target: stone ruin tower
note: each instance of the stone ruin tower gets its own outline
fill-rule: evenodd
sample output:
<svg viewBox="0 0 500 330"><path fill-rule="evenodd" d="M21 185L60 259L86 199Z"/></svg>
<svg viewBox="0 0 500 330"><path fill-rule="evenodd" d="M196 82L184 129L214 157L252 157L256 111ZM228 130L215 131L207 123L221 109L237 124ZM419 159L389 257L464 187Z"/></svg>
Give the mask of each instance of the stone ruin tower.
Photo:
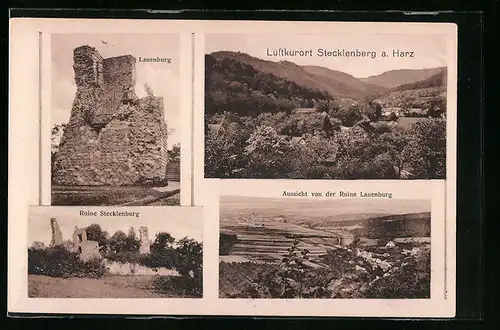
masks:
<svg viewBox="0 0 500 330"><path fill-rule="evenodd" d="M148 228L144 226L142 226L139 228L140 238L140 247L139 252L142 254L146 254L150 252L150 248L151 242L148 237Z"/></svg>
<svg viewBox="0 0 500 330"><path fill-rule="evenodd" d="M72 239L73 241L73 252L79 253L79 257L84 261L87 261L94 258L101 259L102 257L99 251L99 246L97 241L91 241L87 240L87 233L85 229L79 228L75 226L75 230L74 230Z"/></svg>
<svg viewBox="0 0 500 330"><path fill-rule="evenodd" d="M63 239L61 231L59 226L56 220L56 218L52 218L50 219L51 231L51 241L49 246L52 247L58 246L63 244Z"/></svg>
<svg viewBox="0 0 500 330"><path fill-rule="evenodd" d="M136 79L135 57L127 55L103 59L96 49L86 45L73 49L75 82L77 89L72 108L69 122L63 134L54 166L53 182L58 185L113 186L151 184L159 183L165 180L167 161L167 128L164 119L163 101L162 97L148 96L138 100L134 90Z"/></svg>

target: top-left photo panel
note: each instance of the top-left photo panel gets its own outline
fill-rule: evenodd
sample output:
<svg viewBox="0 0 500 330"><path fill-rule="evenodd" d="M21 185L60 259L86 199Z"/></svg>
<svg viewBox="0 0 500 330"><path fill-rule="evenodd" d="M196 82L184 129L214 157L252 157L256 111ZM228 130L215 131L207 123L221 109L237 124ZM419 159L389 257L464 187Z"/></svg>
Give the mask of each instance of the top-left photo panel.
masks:
<svg viewBox="0 0 500 330"><path fill-rule="evenodd" d="M182 86L181 77L180 34L114 34L52 33L50 37L50 90L49 94L50 100L50 195L51 205L98 206L155 206L180 205L182 168L187 166L182 166L181 151L182 134L181 105Z"/></svg>

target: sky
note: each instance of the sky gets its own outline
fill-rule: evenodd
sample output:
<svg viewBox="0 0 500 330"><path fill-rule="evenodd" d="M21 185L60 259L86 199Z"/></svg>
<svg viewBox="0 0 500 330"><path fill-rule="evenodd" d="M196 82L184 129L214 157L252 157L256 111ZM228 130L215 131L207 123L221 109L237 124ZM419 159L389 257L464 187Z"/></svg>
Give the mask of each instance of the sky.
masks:
<svg viewBox="0 0 500 330"><path fill-rule="evenodd" d="M220 198L220 204L221 210L230 209L252 210L254 212L260 209L264 210L269 209L280 209L282 214L299 212L309 216L326 216L351 215L372 213L377 214L398 214L427 212L431 211L431 199L409 199L365 198L315 198L311 197L295 198L288 197L268 198L253 197L242 195L222 195Z"/></svg>
<svg viewBox="0 0 500 330"><path fill-rule="evenodd" d="M420 35L396 34L384 35L380 34L366 35L347 34L323 35L301 35L291 34L287 35L265 34L207 34L205 44L207 54L221 50L242 52L264 60L277 61L286 60L301 65L313 65L325 67L334 70L344 72L359 78L377 75L390 70L403 69L416 69L440 67L447 65L446 40L445 35ZM374 59L370 58L334 57L320 57L315 55L318 48L333 50L342 49L366 51L376 51L378 56ZM279 49L277 48L296 49L304 50L313 49L313 56L309 57L270 56L266 55L266 49ZM392 52L396 49L415 53L413 58L392 58ZM391 55L385 58L380 57L381 51L385 51Z"/></svg>
<svg viewBox="0 0 500 330"><path fill-rule="evenodd" d="M128 212L139 211L141 217L89 217L79 216L80 207L32 207L29 209L28 232L28 244L30 247L33 242L38 241L43 242L47 247L50 243L51 235L50 218L55 217L62 232L63 240L71 239L76 225L79 228L85 227L95 223L100 225L102 229L112 235L118 230L128 233L130 227L133 226L138 237L139 235L139 226L147 226L149 239L154 240L156 232L167 232L177 239L185 237L195 239L199 242L202 242L202 224L201 209L197 208L176 207L154 208L126 208ZM99 210L99 208L92 208L92 210ZM105 210L113 210L111 207Z"/></svg>
<svg viewBox="0 0 500 330"><path fill-rule="evenodd" d="M51 40L51 66L52 76L51 83L52 113L52 127L56 124L67 123L70 117L72 105L76 91L76 85L74 80L73 59L73 49L83 45L88 45L97 49L104 58L125 55L132 55L138 59L138 57L166 57L172 59L170 64L164 63L136 63L136 85L135 90L138 97L146 96L144 85L146 81L153 90L155 96L163 96L165 118L169 131L174 130L168 140L169 146L180 142L179 80L179 62L180 58L179 45L179 35L173 34L53 34ZM109 44L107 46L101 41L105 41Z"/></svg>

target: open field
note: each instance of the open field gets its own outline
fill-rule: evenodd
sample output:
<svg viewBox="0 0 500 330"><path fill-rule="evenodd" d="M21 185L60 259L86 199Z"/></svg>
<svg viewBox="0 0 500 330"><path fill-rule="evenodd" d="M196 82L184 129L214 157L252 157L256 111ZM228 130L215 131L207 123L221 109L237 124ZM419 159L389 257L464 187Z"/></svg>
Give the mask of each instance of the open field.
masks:
<svg viewBox="0 0 500 330"><path fill-rule="evenodd" d="M153 203L157 205L162 201L166 201L162 205L176 205L169 197L180 194L180 182L171 182L167 187L158 187L126 186L121 187L99 186L52 186L52 205L77 205L100 206L119 205L136 206L149 205Z"/></svg>
<svg viewBox="0 0 500 330"><path fill-rule="evenodd" d="M107 276L101 279L81 278L57 278L40 275L28 275L28 287L29 297L54 298L161 298L178 297L169 294L156 291L153 286L154 276Z"/></svg>

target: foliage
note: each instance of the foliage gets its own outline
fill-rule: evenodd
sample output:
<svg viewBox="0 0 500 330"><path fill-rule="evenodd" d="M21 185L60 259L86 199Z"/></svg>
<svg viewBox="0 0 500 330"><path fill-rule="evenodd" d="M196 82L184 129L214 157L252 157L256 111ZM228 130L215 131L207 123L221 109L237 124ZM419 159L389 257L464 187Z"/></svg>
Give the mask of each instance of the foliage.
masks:
<svg viewBox="0 0 500 330"><path fill-rule="evenodd" d="M97 241L101 249L101 252L106 252L108 247L108 243L109 235L107 232L102 230L99 224L91 224L85 228L87 235L87 240L92 241Z"/></svg>
<svg viewBox="0 0 500 330"><path fill-rule="evenodd" d="M342 105L336 101L322 101L317 103L320 108L329 109L328 114L324 111L304 114L283 112L271 113L262 113L256 117L242 116L232 113L226 113L205 118L207 122L222 122L219 135L209 134L205 135L205 176L216 178L277 178L352 179L445 178L446 124L445 119L435 118L424 118L409 121L404 118L399 120L393 112L392 117L398 122L392 123L385 121L374 123L367 118L376 119L380 113L380 107L377 102L369 101ZM367 121L375 128L373 132L367 131L358 124L354 127L341 129L341 125L346 126L353 125L363 118L363 110ZM292 138L300 137L300 144Z"/></svg>
<svg viewBox="0 0 500 330"><path fill-rule="evenodd" d="M404 150L410 160L415 175L420 178L425 178L440 179L445 178L446 173L445 169L446 157L446 121L441 119L429 119L419 121L409 127L407 133L406 146Z"/></svg>
<svg viewBox="0 0 500 330"><path fill-rule="evenodd" d="M167 154L168 160L169 163L178 162L180 162L180 143L176 143L178 144L173 145L171 149L167 150Z"/></svg>
<svg viewBox="0 0 500 330"><path fill-rule="evenodd" d="M231 176L234 170L242 167L247 161L244 149L247 141L253 129L243 120L238 118L231 121L229 116L226 120L227 125L223 128L224 132L220 136L215 136L207 132L205 143L205 152L206 156L205 163L206 174L208 177Z"/></svg>
<svg viewBox="0 0 500 330"><path fill-rule="evenodd" d="M175 268L184 278L183 282L185 293L200 296L202 295L203 265L203 257L202 253L203 249L203 244L186 237L181 239L177 243L177 247L175 250L177 257Z"/></svg>
<svg viewBox="0 0 500 330"><path fill-rule="evenodd" d="M71 252L61 246L43 249L28 249L28 274L67 278L70 277L85 277L96 278L101 277L105 274L106 269L99 259L92 259L88 261L82 261L77 253Z"/></svg>
<svg viewBox="0 0 500 330"><path fill-rule="evenodd" d="M314 269L304 263L309 259L309 252L306 248L302 250L298 248L299 241L295 241L292 246L288 249L288 253L283 258L278 267L271 267L258 274L254 282L245 286L242 292L242 297L261 298L320 298L329 295L328 283L331 279L331 275L324 269Z"/></svg>
<svg viewBox="0 0 500 330"><path fill-rule="evenodd" d="M292 149L288 141L283 137L277 134L274 128L267 126L259 126L248 140L248 144L245 150L245 155L249 157L248 166L248 170L252 173L256 174L260 177L267 178L282 177L291 170L289 159Z"/></svg>
<svg viewBox="0 0 500 330"><path fill-rule="evenodd" d="M391 276L382 277L372 282L372 284L367 291L367 298L401 299L410 297L413 298L430 298L430 253L425 253L413 258L409 259L404 266L399 268L392 272Z"/></svg>
<svg viewBox="0 0 500 330"><path fill-rule="evenodd" d="M326 93L306 88L277 76L257 70L251 65L229 58L217 59L210 55L205 55L205 110L211 114L228 110L243 116L250 115L256 115L266 112L288 111L297 107L310 107L316 99L330 99L330 96Z"/></svg>
<svg viewBox="0 0 500 330"><path fill-rule="evenodd" d="M127 236L124 232L119 230L113 234L109 240L108 244L110 253L116 253L114 254L124 251L128 251L127 248Z"/></svg>
<svg viewBox="0 0 500 330"><path fill-rule="evenodd" d="M54 173L56 172L57 168L56 160L59 149L59 147L65 128L66 130L67 124L65 123L61 124L58 124L54 125L51 131L51 168L52 178L54 178Z"/></svg>
<svg viewBox="0 0 500 330"><path fill-rule="evenodd" d="M317 268L307 265L308 251L297 248L298 241L289 248L280 265L258 265L250 263L249 267L256 268L255 273L248 269L245 273L231 272L232 268L223 263L221 269L222 291L226 283L237 281L237 287L241 287L241 283L245 283L243 289L227 294L231 297L246 298L395 298L430 298L430 249L428 245L418 245L402 247L385 248L380 246L365 250L353 245L349 247L337 247L327 250L326 254L313 261L324 265Z"/></svg>
<svg viewBox="0 0 500 330"><path fill-rule="evenodd" d="M232 247L238 240L237 235L233 234L229 234L223 233L221 232L219 236L219 255L228 255Z"/></svg>

